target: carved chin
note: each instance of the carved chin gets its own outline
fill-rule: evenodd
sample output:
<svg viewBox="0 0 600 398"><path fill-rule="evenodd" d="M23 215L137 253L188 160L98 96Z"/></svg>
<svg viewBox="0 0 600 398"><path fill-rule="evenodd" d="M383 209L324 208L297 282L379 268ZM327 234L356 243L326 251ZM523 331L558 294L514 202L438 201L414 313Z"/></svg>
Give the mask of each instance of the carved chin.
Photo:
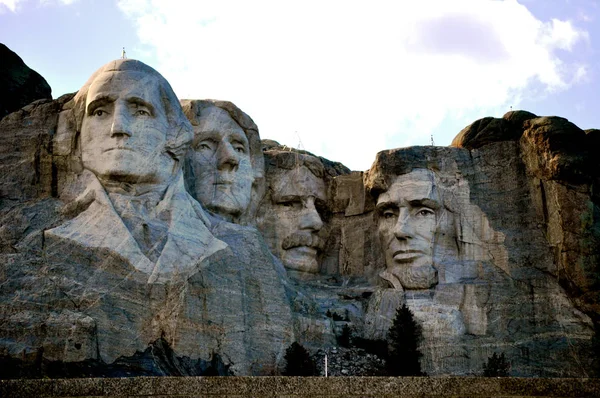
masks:
<svg viewBox="0 0 600 398"><path fill-rule="evenodd" d="M317 250L310 247L302 246L288 249L283 251L282 257L282 261L285 267L291 270L300 271L298 272L317 273L319 270L319 265L317 261Z"/></svg>
<svg viewBox="0 0 600 398"><path fill-rule="evenodd" d="M234 186L222 184L212 187L212 189L207 189L203 186L202 189L197 189L197 196L202 204L206 206L210 210L215 213L219 214L223 216L238 217L245 211L249 204L250 200L250 192L246 193L240 193Z"/></svg>
<svg viewBox="0 0 600 398"><path fill-rule="evenodd" d="M405 290L412 290L427 289L435 286L438 282L437 270L431 265L420 265L418 266L403 266L392 268L391 272L400 282L402 286Z"/></svg>
<svg viewBox="0 0 600 398"><path fill-rule="evenodd" d="M98 176L105 179L111 180L111 179L136 183L155 181L161 181L171 173L173 160L169 158L165 161L164 157L152 157L136 151L115 149L115 150L108 151L93 157L89 156L83 156L83 162L84 168L88 169Z"/></svg>
<svg viewBox="0 0 600 398"><path fill-rule="evenodd" d="M237 217L241 214L242 210L241 206L237 203L233 203L232 201L214 201L207 204L206 203L206 207L213 212L220 215L224 216Z"/></svg>

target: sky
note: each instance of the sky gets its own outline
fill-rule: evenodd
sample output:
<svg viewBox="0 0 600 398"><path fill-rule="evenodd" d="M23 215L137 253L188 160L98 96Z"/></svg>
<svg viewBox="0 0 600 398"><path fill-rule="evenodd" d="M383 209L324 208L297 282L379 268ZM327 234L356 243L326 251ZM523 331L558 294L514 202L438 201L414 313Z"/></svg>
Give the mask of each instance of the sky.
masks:
<svg viewBox="0 0 600 398"><path fill-rule="evenodd" d="M55 97L77 91L94 71L111 60L120 58L123 46L128 58L135 58L157 69L170 83L180 99L218 99L232 101L253 118L262 136L292 147L304 149L357 170L368 170L379 150L417 145L449 145L460 129L485 116L500 117L509 110L524 109L541 116L563 116L583 129L600 127L600 0L372 0L368 1L338 0L252 0L0 0L0 40L47 80Z"/></svg>

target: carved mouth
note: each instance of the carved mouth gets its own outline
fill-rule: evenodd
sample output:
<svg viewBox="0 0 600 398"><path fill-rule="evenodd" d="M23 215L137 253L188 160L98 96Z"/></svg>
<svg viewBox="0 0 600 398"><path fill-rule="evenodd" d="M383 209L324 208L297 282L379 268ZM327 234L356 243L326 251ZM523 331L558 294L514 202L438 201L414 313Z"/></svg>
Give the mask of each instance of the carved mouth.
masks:
<svg viewBox="0 0 600 398"><path fill-rule="evenodd" d="M217 186L218 185L233 185L235 181L235 178L232 176L229 177L217 176L216 180L214 181L213 185Z"/></svg>
<svg viewBox="0 0 600 398"><path fill-rule="evenodd" d="M418 250L395 250L397 251L393 252L393 257L394 261L399 262L409 262L414 260L419 257L420 257L424 254L422 251Z"/></svg>
<svg viewBox="0 0 600 398"><path fill-rule="evenodd" d="M320 237L315 234L311 233L294 233L284 239L282 243L282 248L285 250L296 248L304 248L316 251L320 250L324 248L324 241Z"/></svg>
<svg viewBox="0 0 600 398"><path fill-rule="evenodd" d="M286 250L291 251L292 251L298 254L314 257L317 253L317 250L314 248L306 246L297 246Z"/></svg>
<svg viewBox="0 0 600 398"><path fill-rule="evenodd" d="M104 152L107 152L116 150L133 151L133 149L126 147L112 147L114 148L105 149Z"/></svg>

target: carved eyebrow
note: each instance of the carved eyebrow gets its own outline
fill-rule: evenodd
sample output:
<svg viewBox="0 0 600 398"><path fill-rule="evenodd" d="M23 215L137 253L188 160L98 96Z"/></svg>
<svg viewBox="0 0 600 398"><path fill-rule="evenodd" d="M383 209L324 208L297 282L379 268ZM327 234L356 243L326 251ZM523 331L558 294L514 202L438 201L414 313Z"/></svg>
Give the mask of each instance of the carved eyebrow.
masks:
<svg viewBox="0 0 600 398"><path fill-rule="evenodd" d="M376 209L377 211L381 211L389 209L394 209L399 207L395 202L391 201L385 201L376 204Z"/></svg>
<svg viewBox="0 0 600 398"><path fill-rule="evenodd" d="M115 97L106 95L105 96L101 96L95 99L88 104L87 108L87 112L86 112L88 116L91 115L96 108L106 105L115 101Z"/></svg>
<svg viewBox="0 0 600 398"><path fill-rule="evenodd" d="M441 207L439 203L435 200L428 198L424 198L422 199L412 200L408 203L413 207L427 207L431 209L436 210L440 208Z"/></svg>
<svg viewBox="0 0 600 398"><path fill-rule="evenodd" d="M128 103L133 104L140 106L142 106L148 108L150 112L154 117L155 113L155 109L154 106L150 103L139 97L130 97L126 99Z"/></svg>
<svg viewBox="0 0 600 398"><path fill-rule="evenodd" d="M236 131L230 134L230 141L233 142L243 144L244 146L248 146L248 141L244 133L241 133L237 131Z"/></svg>
<svg viewBox="0 0 600 398"><path fill-rule="evenodd" d="M236 138L232 140L231 139L231 144L238 144L243 146L245 150L246 149L249 149L249 144L241 139Z"/></svg>

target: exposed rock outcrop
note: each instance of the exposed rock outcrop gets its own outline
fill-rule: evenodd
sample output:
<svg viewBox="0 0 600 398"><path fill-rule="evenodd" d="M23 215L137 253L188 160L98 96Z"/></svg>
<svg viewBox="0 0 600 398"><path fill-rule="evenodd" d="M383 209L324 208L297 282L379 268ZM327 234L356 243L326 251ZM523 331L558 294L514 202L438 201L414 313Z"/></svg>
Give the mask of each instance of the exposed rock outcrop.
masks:
<svg viewBox="0 0 600 398"><path fill-rule="evenodd" d="M0 59L2 59L0 66L0 118L21 108L36 100L43 99L52 99L51 88L43 77L38 73L27 66L19 56L8 48L4 44L0 43Z"/></svg>
<svg viewBox="0 0 600 398"><path fill-rule="evenodd" d="M229 169L213 178L216 185L234 183L225 178L245 159L253 162L245 173L267 184L264 188L248 190L233 202L232 211L214 206L211 214L191 197L183 183L181 162L191 142L225 126L236 131L236 118L217 111L210 128L194 132L166 81L145 64L120 60L103 66L78 95L37 101L0 120L0 354L17 376L49 374L48 365L67 375L116 375L279 374L286 347L296 340L321 357L349 327L356 341L384 340L397 307L406 303L424 330L422 369L429 375L477 375L493 352L503 353L511 363L511 376L579 376L589 374L593 331L600 323L600 176L598 164L598 130L583 130L560 117L538 117L526 111L509 112L502 119L484 118L463 129L449 147L412 147L381 151L369 171L351 172L341 164L264 139L259 152L257 126L239 133L254 145L224 140L221 150L252 151L254 159L225 152ZM153 127L146 157L133 157L126 138L144 131L150 121L111 131L121 121L103 108L129 94L118 85L111 87L117 99L97 102L92 112L86 97L96 84L135 84L130 74L141 74L148 80L136 98L136 111L127 117L151 118L158 106L171 116ZM335 350L335 369L341 373L379 372L382 359L357 347ZM108 141L123 139L103 152L91 146L90 125ZM143 183L147 166L165 179L155 193ZM260 231L246 217L255 200ZM216 160L207 156L205 167L218 167ZM122 156L103 155L111 151L123 151ZM360 355L353 367L347 362ZM94 157L108 156L99 164ZM232 103L224 108L239 111Z"/></svg>

